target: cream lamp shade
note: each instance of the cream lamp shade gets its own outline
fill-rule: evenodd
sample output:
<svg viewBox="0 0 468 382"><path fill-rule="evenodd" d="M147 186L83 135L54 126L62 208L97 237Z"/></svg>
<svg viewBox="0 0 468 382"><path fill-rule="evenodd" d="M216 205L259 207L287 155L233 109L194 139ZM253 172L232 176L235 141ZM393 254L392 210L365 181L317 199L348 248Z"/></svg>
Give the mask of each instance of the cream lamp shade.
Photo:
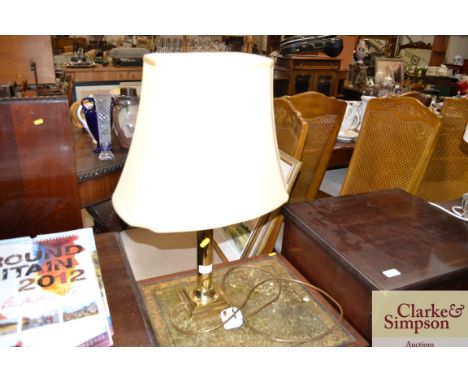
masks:
<svg viewBox="0 0 468 382"><path fill-rule="evenodd" d="M287 201L288 197L281 171L275 132L273 106L273 60L254 54L227 52L211 53L157 53L145 55L140 103L135 131L124 169L112 199L114 208L120 217L132 226L144 227L156 232L179 232L212 229L252 219L277 208Z"/></svg>

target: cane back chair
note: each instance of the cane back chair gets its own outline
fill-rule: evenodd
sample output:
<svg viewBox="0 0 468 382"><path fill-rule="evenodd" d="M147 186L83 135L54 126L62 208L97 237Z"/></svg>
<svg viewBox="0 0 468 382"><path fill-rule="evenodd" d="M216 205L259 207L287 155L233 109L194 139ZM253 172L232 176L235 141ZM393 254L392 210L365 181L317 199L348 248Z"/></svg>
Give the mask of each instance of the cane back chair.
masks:
<svg viewBox="0 0 468 382"><path fill-rule="evenodd" d="M361 127L360 134L355 146L351 160L340 193L342 195L358 193L394 188L399 188L413 194L417 191L435 146L440 126L440 118L414 98L406 97L390 97L388 98L377 98L369 101Z"/></svg>
<svg viewBox="0 0 468 382"><path fill-rule="evenodd" d="M301 113L302 117L308 124L308 131L301 159L302 165L301 170L290 195L290 201L301 201L315 198L321 183L337 137L347 106L346 102L338 100L324 95L320 93L311 91L290 96L283 97L291 102L295 108Z"/></svg>
<svg viewBox="0 0 468 382"><path fill-rule="evenodd" d="M274 109L276 132L278 146L280 150L298 160L301 160L304 146L308 130L308 125L303 119L301 115L288 100L281 98L276 98L274 101Z"/></svg>
<svg viewBox="0 0 468 382"><path fill-rule="evenodd" d="M468 143L463 140L463 136L468 124L468 99L458 99L448 98L444 102L441 112L441 127L439 137L418 191L417 196L430 201L439 201L452 200L461 197L464 193L468 192Z"/></svg>
<svg viewBox="0 0 468 382"><path fill-rule="evenodd" d="M415 91L410 91L403 93L399 96L410 97L414 98L418 100L424 105L428 107L430 106L432 101L432 97L428 94L423 93Z"/></svg>
<svg viewBox="0 0 468 382"><path fill-rule="evenodd" d="M300 161L302 156L305 142L308 131L308 124L304 120L301 115L287 99L283 98L276 98L274 101L274 110L275 118L276 134L279 150ZM283 218L279 209L269 214L269 226L272 227L266 242L259 250L259 254L269 253L273 250L283 222Z"/></svg>

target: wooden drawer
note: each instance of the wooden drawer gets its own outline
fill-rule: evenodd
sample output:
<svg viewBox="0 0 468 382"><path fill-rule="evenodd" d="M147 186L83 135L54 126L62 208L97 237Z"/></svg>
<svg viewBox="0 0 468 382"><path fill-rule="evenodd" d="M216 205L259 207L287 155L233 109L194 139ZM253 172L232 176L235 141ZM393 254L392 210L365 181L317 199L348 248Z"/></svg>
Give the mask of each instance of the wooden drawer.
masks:
<svg viewBox="0 0 468 382"><path fill-rule="evenodd" d="M309 61L294 61L292 67L295 70L339 70L340 66L340 62L339 60L337 61L317 61L313 62Z"/></svg>
<svg viewBox="0 0 468 382"><path fill-rule="evenodd" d="M142 79L142 67L138 67L126 68L109 66L105 67L98 65L92 68L72 69L66 69L64 74L70 75L75 83L86 82L127 81L138 81Z"/></svg>
<svg viewBox="0 0 468 382"><path fill-rule="evenodd" d="M118 72L119 80L141 80L142 76L142 72L140 71L126 71L124 72Z"/></svg>

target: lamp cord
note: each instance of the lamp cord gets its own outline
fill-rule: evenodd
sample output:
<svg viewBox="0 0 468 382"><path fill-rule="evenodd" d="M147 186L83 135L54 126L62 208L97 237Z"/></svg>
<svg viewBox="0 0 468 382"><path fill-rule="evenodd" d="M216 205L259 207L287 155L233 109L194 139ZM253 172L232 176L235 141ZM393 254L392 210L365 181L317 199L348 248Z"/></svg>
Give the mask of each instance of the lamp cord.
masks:
<svg viewBox="0 0 468 382"><path fill-rule="evenodd" d="M449 214L454 217L463 221L468 221L468 218L465 218L461 212L458 212L458 210L462 210L462 207L460 206L452 206L452 211L449 210L435 203L431 202L429 202L429 204L438 208Z"/></svg>
<svg viewBox="0 0 468 382"><path fill-rule="evenodd" d="M276 342L289 343L297 345L317 340L324 337L333 331L343 319L343 310L340 304L331 296L323 290L309 283L296 279L290 278L276 277L271 273L259 267L250 265L243 265L231 268L224 276L221 283L221 294L232 307L232 304L229 299L229 295L225 290L225 282L229 275L235 271L245 268L253 268L268 273L271 277L256 284L250 289L243 303L238 308L234 308L234 312L222 323L212 327L198 330L190 330L182 328L175 323L174 316L176 311L183 307L182 303L173 308L171 315L171 321L174 328L179 331L185 334L192 335L207 333L218 329L224 326L227 322L235 317L237 312L241 310L248 302L253 292L261 286L267 283L278 283L278 291L273 298L245 317L244 321L246 326L259 335ZM275 337L257 330L254 326L247 321L273 303L280 297L284 283L296 283L315 290L326 297L338 308L339 316L335 323L319 334L311 337L293 338L285 338Z"/></svg>
<svg viewBox="0 0 468 382"><path fill-rule="evenodd" d="M195 330L190 330L184 329L179 326L175 323L174 316L175 312L182 307L184 307L184 302L174 307L171 313L171 321L174 328L183 333L191 335L207 333L218 329L222 327L229 321L235 317L237 312L241 310L247 303L252 293L256 289L257 285L250 289L248 294L246 298L239 308L234 308L233 313L222 323L210 328ZM246 265L242 266L237 266L230 269L223 277L221 284L221 289L220 293L225 300L232 306L230 302L227 294L224 289L224 284L227 277L232 272L241 268L247 268L256 269L267 273L272 276L271 272L269 272L259 267L250 265ZM253 313L255 314L260 311L278 298L281 291L280 287L277 295L272 301L267 303L258 310Z"/></svg>

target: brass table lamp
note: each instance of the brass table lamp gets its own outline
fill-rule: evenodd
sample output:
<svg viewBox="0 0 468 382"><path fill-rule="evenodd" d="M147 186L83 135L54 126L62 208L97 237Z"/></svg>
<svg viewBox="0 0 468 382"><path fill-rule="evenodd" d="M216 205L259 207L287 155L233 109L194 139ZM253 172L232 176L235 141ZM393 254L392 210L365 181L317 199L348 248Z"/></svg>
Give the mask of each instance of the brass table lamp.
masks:
<svg viewBox="0 0 468 382"><path fill-rule="evenodd" d="M135 131L125 166L112 200L116 211L129 225L147 228L157 233L197 231L198 284L185 296L192 309L216 305L221 300L212 283L212 241L213 229L252 219L277 208L287 201L288 197L281 172L275 132L273 106L273 61L266 57L242 53L219 52L215 53L158 53L145 55L140 105Z"/></svg>

